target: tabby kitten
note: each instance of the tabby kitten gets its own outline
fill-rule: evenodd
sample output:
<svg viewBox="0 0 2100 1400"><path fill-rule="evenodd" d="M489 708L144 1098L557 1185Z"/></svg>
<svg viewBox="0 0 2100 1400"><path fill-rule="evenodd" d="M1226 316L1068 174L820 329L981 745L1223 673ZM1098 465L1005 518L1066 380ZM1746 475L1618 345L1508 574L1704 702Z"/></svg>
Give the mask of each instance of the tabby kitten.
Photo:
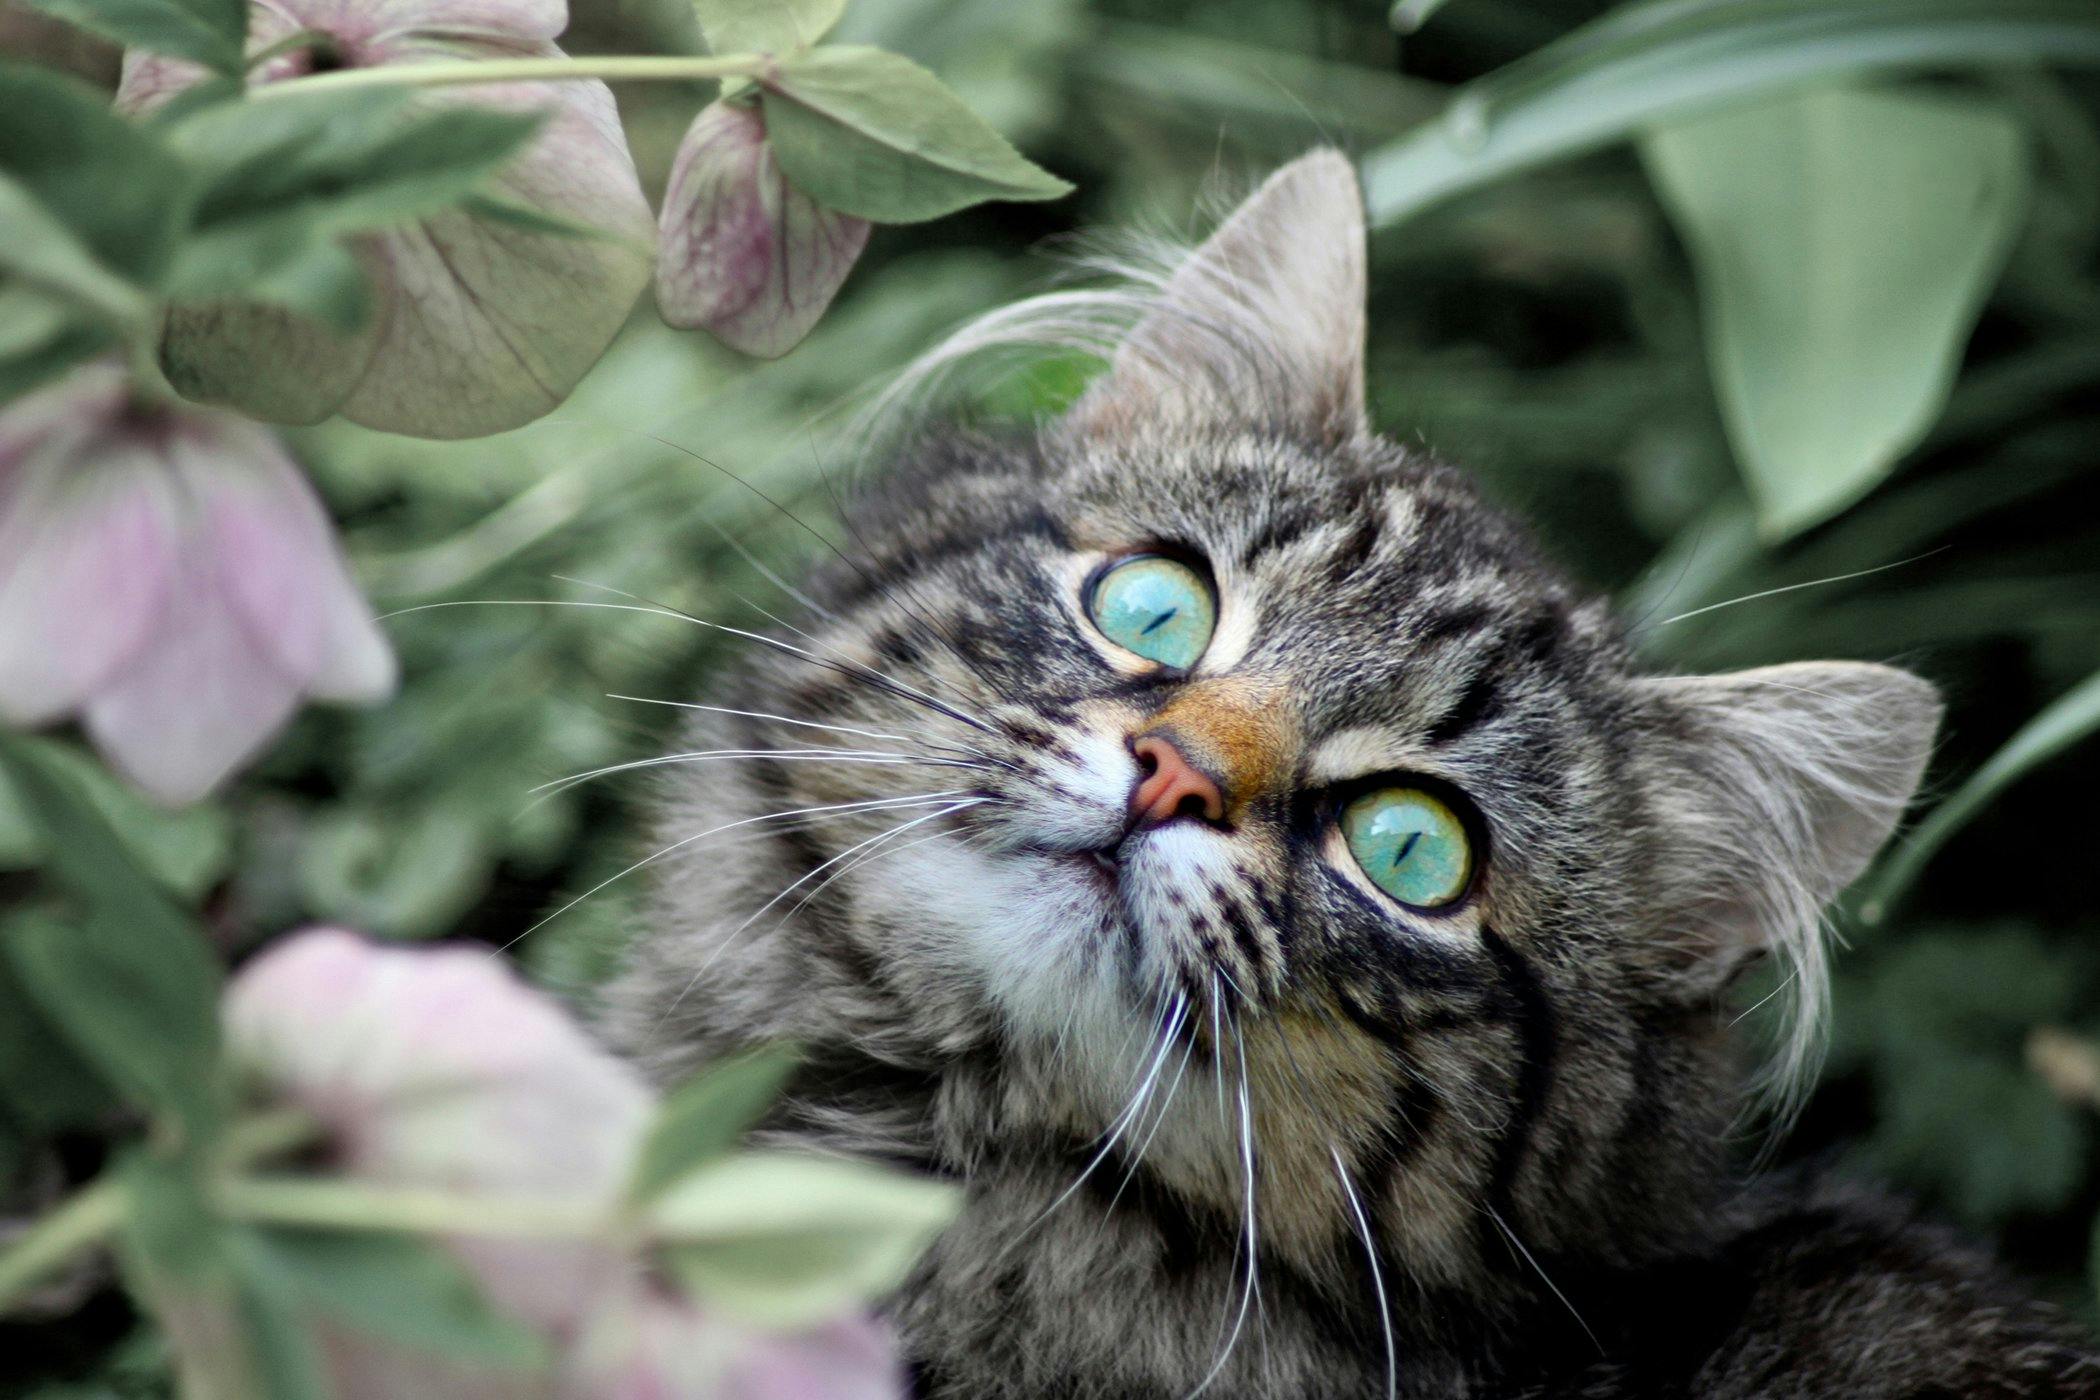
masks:
<svg viewBox="0 0 2100 1400"><path fill-rule="evenodd" d="M1824 994L1819 912L1883 844L1921 776L1940 707L1926 682L1880 665L1814 662L1709 678L1643 675L1605 605L1576 593L1459 474L1369 432L1362 402L1366 241L1357 184L1341 156L1318 152L1277 173L1158 288L1102 378L1061 421L1028 438L959 436L918 449L857 511L864 556L819 573L808 632L784 631L695 727L692 748L728 758L682 766L663 818L655 924L617 993L614 1026L632 1052L664 1077L758 1040L797 1040L812 1057L768 1130L774 1140L912 1165L963 1183L968 1205L891 1307L927 1397L2100 1396L2100 1356L1973 1256L1885 1204L1802 1179L1740 1181L1723 1144L1749 1082L1724 997L1747 963L1779 960L1802 1027L1777 1072L1799 1072Z"/></svg>

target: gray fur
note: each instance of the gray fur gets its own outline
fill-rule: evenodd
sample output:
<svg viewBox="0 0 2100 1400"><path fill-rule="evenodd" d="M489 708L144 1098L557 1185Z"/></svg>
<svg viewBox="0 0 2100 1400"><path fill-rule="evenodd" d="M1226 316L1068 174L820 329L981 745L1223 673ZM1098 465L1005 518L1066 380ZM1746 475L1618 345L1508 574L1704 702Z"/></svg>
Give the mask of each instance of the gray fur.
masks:
<svg viewBox="0 0 2100 1400"><path fill-rule="evenodd" d="M614 1034L662 1078L757 1040L798 1040L811 1056L767 1133L776 1140L911 1165L963 1182L969 1204L891 1307L926 1394L943 1397L2100 1395L2093 1354L1941 1237L1809 1182L1737 1183L1723 1147L1755 1072L1731 1038L1725 995L1743 965L1768 954L1788 969L1800 1028L1770 1073L1784 1095L1808 1064L1825 975L1819 911L1886 839L1920 776L1939 709L1929 685L1883 666L1816 664L1713 679L1644 676L1605 606L1572 590L1459 474L1370 434L1361 419L1362 229L1349 167L1323 152L1282 171L1147 301L1109 371L1069 418L1027 438L951 435L918 443L855 513L856 561L819 571L805 633L784 632L695 723L691 750L782 750L782 755L680 766L662 808L655 919L615 997ZM1379 771L1425 773L1465 792L1487 834L1477 893L1445 916L1410 913L1368 887L1332 837L1332 790ZM1210 652L1187 678L1155 673L1094 635L1078 599L1090 563L1144 545L1188 550L1216 574L1222 614ZM1185 820L1125 836L1131 735L1192 716L1274 758L1246 776L1227 830ZM984 341L1008 340L1027 318L1008 312Z"/></svg>

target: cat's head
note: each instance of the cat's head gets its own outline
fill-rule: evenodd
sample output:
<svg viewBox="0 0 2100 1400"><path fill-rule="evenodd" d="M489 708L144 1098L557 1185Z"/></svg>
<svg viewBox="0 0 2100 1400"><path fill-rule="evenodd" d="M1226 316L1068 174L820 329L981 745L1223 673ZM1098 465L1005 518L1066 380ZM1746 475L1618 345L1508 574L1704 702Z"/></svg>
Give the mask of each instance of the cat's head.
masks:
<svg viewBox="0 0 2100 1400"><path fill-rule="evenodd" d="M1350 166L1323 152L1281 170L1165 281L1099 381L1063 419L1024 439L948 438L874 483L846 555L813 585L818 611L749 672L720 714L696 748L777 753L697 766L672 805L666 845L732 827L733 848L672 853L649 1009L660 1035L721 1041L774 1033L925 1077L933 1097L902 1110L867 1100L828 1119L839 1133L971 1171L1037 1152L1063 1180L1107 1141L1114 1178L1136 1161L1165 1192L1238 1221L1252 1158L1264 1245L1315 1253L1366 1229L1423 1286L1462 1286L1509 1244L1557 1257L1640 1252L1681 1227L1740 1099L1725 994L1746 964L1776 958L1811 1029L1823 986L1819 912L1881 846L1920 778L1939 710L1929 685L1882 665L1810 663L1705 679L1644 675L1605 605L1578 593L1457 473L1371 433L1363 415L1365 228Z"/></svg>

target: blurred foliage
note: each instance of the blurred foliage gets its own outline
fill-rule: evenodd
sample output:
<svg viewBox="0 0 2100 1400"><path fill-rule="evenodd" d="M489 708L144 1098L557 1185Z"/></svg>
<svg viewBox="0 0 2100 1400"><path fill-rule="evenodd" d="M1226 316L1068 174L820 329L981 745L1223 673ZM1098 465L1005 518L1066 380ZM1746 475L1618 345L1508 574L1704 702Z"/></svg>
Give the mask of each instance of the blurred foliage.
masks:
<svg viewBox="0 0 2100 1400"><path fill-rule="evenodd" d="M779 595L765 570L792 575L818 546L789 511L820 527L857 467L822 445L843 404L955 322L1048 283L1067 235L1125 221L1175 229L1276 160L1324 140L1364 153L1442 111L1455 86L1497 70L1610 8L1603 0L1448 0L1403 38L1373 0L855 0L840 36L915 56L1080 193L1055 205L987 206L930 226L880 230L829 317L792 356L757 365L640 314L567 405L540 424L481 441L431 444L333 424L290 435L343 523L352 556L403 657L404 691L376 712L308 711L257 772L209 809L154 819L120 791L94 793L104 817L172 888L200 896L214 937L234 953L301 921L338 921L403 939L453 932L507 946L545 982L586 995L635 931L640 820L652 786L645 771L540 793L540 784L662 751L676 712L732 656L719 637L666 618L589 606L644 598L725 623L761 623ZM1694 260L1631 144L1614 145L1443 201L1374 238L1370 395L1379 426L1467 467L1585 583L1619 596L1644 652L1660 667L1713 670L1816 656L1898 661L1943 686L1951 708L1923 807L1954 794L2037 715L2100 669L2100 76L2003 67L1905 78L1899 90L1993 104L2025 133L2031 188L1943 413L1854 504L1792 535L1762 534L1712 378ZM1903 882L1865 882L1880 907L1843 909L1832 1059L1782 1154L1854 1157L2089 1309L2100 1184L2094 1103L2029 1062L2038 1033L2090 1053L2100 1042L2100 919L2086 884L2100 756L2090 701L2027 763L2001 773ZM107 1106L68 1079L0 972L0 1171L12 1198L35 1201L96 1165ZM576 0L577 49L690 49L698 40L679 0ZM0 1391L28 1377L74 1378L80 1357L125 1335L124 1316L86 1314L94 1343L0 1327ZM646 186L658 189L689 100L622 92ZM993 409L1029 412L1070 386L1048 374L989 386ZM0 790L0 887L40 857ZM33 1063L51 1066L49 1111L7 1090Z"/></svg>

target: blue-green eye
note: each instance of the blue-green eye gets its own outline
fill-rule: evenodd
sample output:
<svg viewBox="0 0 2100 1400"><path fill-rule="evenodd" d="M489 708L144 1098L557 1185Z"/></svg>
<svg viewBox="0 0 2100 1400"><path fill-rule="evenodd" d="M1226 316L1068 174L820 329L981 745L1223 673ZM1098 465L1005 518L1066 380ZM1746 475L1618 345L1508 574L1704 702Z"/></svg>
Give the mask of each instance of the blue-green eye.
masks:
<svg viewBox="0 0 2100 1400"><path fill-rule="evenodd" d="M1453 902L1466 892L1472 874L1473 858L1468 829L1448 804L1421 789L1399 786L1376 789L1352 800L1341 813L1340 828L1351 854L1374 884L1400 903L1430 910Z"/></svg>
<svg viewBox="0 0 2100 1400"><path fill-rule="evenodd" d="M1098 576L1087 601L1089 615L1101 633L1113 643L1160 665L1183 669L1193 666L1207 648L1215 625L1215 602L1208 582L1198 571L1175 559L1146 554L1122 561Z"/></svg>

